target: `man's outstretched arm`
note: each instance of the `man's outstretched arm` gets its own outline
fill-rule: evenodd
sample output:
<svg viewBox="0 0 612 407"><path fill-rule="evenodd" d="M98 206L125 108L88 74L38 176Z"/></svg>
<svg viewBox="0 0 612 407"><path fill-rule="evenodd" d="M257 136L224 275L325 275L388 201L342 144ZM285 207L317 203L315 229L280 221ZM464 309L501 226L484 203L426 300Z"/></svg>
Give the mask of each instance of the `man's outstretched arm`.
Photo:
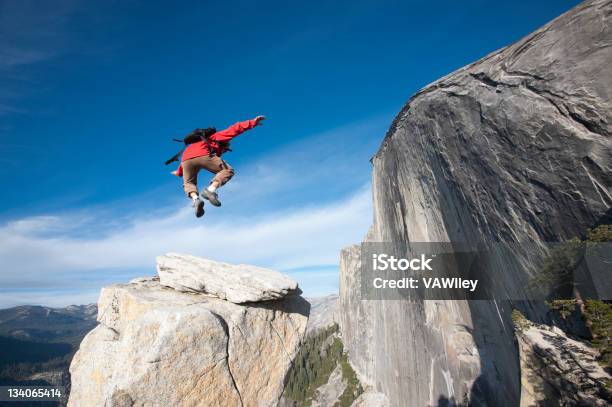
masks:
<svg viewBox="0 0 612 407"><path fill-rule="evenodd" d="M224 130L222 130L214 134L209 138L212 140L222 142L228 141L242 133L255 127L261 123L265 118L264 116L258 116L254 119L248 120L242 122L238 122Z"/></svg>

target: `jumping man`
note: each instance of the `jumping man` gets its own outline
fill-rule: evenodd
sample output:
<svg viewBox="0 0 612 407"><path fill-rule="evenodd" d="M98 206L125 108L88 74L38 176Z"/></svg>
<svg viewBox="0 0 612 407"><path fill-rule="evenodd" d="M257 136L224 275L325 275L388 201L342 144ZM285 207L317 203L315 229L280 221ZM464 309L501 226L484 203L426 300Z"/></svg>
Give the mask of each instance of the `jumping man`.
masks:
<svg viewBox="0 0 612 407"><path fill-rule="evenodd" d="M184 192L192 200L196 216L201 217L204 213L204 202L198 194L197 179L199 171L203 169L215 174L208 187L201 191L202 198L206 199L214 206L221 206L216 190L229 181L234 176L234 169L221 158L223 152L230 151L229 144L231 139L248 130L252 129L261 123L266 117L258 115L256 118L236 123L225 130L219 131L212 129L203 130L199 141L188 144L183 153L180 165L172 174L183 178Z"/></svg>

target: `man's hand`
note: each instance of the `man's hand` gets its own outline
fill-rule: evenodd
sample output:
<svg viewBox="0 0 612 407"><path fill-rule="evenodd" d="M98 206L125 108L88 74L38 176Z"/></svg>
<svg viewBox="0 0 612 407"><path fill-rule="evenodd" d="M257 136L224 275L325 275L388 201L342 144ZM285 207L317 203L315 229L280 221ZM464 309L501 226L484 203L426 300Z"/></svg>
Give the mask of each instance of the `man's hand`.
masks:
<svg viewBox="0 0 612 407"><path fill-rule="evenodd" d="M178 172L179 171L175 170L171 172L171 174L176 176L179 177Z"/></svg>
<svg viewBox="0 0 612 407"><path fill-rule="evenodd" d="M265 116L261 115L258 116L254 119L256 123L256 125L260 125L263 120L265 120Z"/></svg>

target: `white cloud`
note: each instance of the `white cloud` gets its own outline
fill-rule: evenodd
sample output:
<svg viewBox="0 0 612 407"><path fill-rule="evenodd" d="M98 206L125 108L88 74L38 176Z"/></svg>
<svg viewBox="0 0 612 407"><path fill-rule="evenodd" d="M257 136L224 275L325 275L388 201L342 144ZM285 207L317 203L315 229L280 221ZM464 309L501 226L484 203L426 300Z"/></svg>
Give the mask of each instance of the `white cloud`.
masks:
<svg viewBox="0 0 612 407"><path fill-rule="evenodd" d="M392 114L382 114L351 123L323 132L305 137L288 145L278 148L271 147L264 156L255 158L250 164L237 169L237 175L224 189L238 200L247 199L259 207L268 208L275 200L292 198L300 202L308 201L314 198L323 199L340 191L352 191L369 181L371 168L368 160L374 153L392 117ZM232 157L230 154L228 159L231 164Z"/></svg>
<svg viewBox="0 0 612 407"><path fill-rule="evenodd" d="M65 216L28 218L13 222L0 229L0 254L4 267L0 280L4 283L17 282L26 276L49 280L58 278L58 274L121 268L128 269L141 268L153 270L155 256L170 251L184 252L226 261L251 263L278 269L289 269L336 264L339 249L364 235L371 220L371 200L369 190L364 188L352 196L326 205L307 207L291 211L270 213L254 218L231 219L218 221L196 220L188 207L177 208L175 213L159 217L146 215L134 218L122 228L100 238L72 237L66 233L72 223L80 221L73 216ZM86 226L103 228L107 219L98 219L96 223Z"/></svg>
<svg viewBox="0 0 612 407"><path fill-rule="evenodd" d="M337 289L337 268L339 252L342 247L359 241L371 223L371 196L368 185L370 167L368 160L383 125L384 117L380 116L306 138L244 165L235 179L222 190L223 208L208 207L204 219L196 219L188 202L177 188L176 195L170 199L160 190L142 197L125 197L119 201L73 210L67 213L28 216L11 220L0 227L0 286L5 288L0 294L0 306L22 298L49 305L78 303L82 292L112 282L126 281L138 275L155 274L155 256L171 251L181 252L233 263L248 263L288 272L301 282L306 295L326 294ZM31 290L35 288L40 292L26 295L16 294L16 290ZM48 294L39 293L46 287Z"/></svg>
<svg viewBox="0 0 612 407"><path fill-rule="evenodd" d="M350 197L328 204L269 214L260 217L218 221L195 220L191 208L177 208L175 213L161 217L147 216L133 218L120 229L99 238L70 236L71 223L80 221L75 216L23 219L0 228L0 257L3 266L0 275L0 286L5 288L0 294L0 307L22 304L38 304L52 306L87 303L95 301L99 287L110 282L124 282L138 275L150 275L155 273L155 256L171 251L181 252L233 263L249 263L285 271L297 279L306 296L315 296L336 292L338 255L341 248L358 241L365 233L371 221L370 192L366 187ZM89 223L88 227L104 227L105 219L98 219L97 225ZM309 271L325 265L327 272Z"/></svg>

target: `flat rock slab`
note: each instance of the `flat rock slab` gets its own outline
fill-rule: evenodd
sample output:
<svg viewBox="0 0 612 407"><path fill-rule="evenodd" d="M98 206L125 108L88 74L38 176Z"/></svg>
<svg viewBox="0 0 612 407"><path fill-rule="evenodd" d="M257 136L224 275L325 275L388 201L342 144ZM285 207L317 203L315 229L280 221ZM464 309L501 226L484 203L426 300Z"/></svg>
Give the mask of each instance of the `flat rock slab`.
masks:
<svg viewBox="0 0 612 407"><path fill-rule="evenodd" d="M205 293L235 303L256 302L279 299L298 289L298 285L296 281L277 271L250 265L236 265L214 261L193 256L173 253L157 257L157 269L161 285L169 287L182 292Z"/></svg>

